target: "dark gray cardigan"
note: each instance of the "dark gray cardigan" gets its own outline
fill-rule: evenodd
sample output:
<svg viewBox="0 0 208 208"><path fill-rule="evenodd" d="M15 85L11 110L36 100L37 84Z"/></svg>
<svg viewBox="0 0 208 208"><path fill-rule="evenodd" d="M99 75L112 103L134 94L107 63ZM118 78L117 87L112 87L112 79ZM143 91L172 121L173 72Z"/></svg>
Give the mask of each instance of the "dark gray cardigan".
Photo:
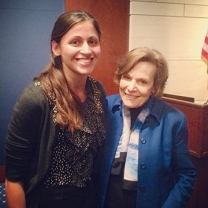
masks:
<svg viewBox="0 0 208 208"><path fill-rule="evenodd" d="M8 133L6 141L5 167L6 177L9 180L15 182L24 181L26 197L29 198L33 191L38 189L45 176L50 165L50 160L52 153L54 141L58 133L59 126L53 122L53 105L50 104L44 92L40 86L37 86L34 82L25 88L14 107L14 112L8 128ZM105 92L103 87L100 83L96 81L96 86L101 92L101 97L100 97L103 109L105 105ZM104 112L103 114L103 120L104 118Z"/></svg>

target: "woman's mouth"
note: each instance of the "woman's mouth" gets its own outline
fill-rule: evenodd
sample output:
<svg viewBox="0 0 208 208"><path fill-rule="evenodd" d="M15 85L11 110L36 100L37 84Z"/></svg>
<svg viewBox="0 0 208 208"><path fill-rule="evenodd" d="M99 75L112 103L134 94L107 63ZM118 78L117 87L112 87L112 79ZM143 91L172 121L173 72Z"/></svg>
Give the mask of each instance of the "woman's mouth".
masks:
<svg viewBox="0 0 208 208"><path fill-rule="evenodd" d="M136 96L125 93L126 98L129 99L135 99L139 96Z"/></svg>

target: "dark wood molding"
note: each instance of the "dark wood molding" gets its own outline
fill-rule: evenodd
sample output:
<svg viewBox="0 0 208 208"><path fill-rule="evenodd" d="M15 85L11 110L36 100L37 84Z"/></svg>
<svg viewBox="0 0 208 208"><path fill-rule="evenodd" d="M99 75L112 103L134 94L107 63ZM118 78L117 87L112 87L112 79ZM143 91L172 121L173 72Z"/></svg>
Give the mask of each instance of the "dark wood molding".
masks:
<svg viewBox="0 0 208 208"><path fill-rule="evenodd" d="M4 183L5 181L5 167L4 166L0 166L0 183Z"/></svg>

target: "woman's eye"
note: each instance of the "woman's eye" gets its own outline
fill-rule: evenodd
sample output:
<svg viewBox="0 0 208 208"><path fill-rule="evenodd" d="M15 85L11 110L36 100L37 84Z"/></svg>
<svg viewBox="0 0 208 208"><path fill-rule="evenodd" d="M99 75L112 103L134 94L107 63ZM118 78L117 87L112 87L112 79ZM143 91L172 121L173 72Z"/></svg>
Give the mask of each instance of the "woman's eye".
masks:
<svg viewBox="0 0 208 208"><path fill-rule="evenodd" d="M147 81L145 80L140 80L139 79L138 84L143 84L141 85L147 84Z"/></svg>
<svg viewBox="0 0 208 208"><path fill-rule="evenodd" d="M126 74L125 74L121 76L123 77L121 78L128 80L130 80L130 77Z"/></svg>
<svg viewBox="0 0 208 208"><path fill-rule="evenodd" d="M89 42L90 45L98 45L99 44L99 40L95 39L90 39Z"/></svg>
<svg viewBox="0 0 208 208"><path fill-rule="evenodd" d="M69 43L72 44L70 45L77 46L81 44L79 40L73 40Z"/></svg>

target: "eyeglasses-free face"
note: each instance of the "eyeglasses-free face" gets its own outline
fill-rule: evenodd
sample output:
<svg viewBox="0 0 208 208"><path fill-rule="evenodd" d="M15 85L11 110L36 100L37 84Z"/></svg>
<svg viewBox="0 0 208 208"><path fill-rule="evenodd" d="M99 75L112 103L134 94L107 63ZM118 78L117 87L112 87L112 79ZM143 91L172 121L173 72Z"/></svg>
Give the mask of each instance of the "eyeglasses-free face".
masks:
<svg viewBox="0 0 208 208"><path fill-rule="evenodd" d="M129 108L137 108L142 106L146 103L154 89L154 80L156 69L156 67L152 64L148 62L140 62L134 66L128 73L122 75L121 79L119 83L119 89L121 97L122 100L125 106Z"/></svg>
<svg viewBox="0 0 208 208"><path fill-rule="evenodd" d="M75 24L66 34L64 34L59 44L52 40L52 47L53 53L57 56L61 56L62 63L63 69L66 75L70 75L71 78L78 76L84 76L88 75L92 73L100 57L101 52L100 43L99 37L97 32L93 25L90 21L86 21Z"/></svg>

